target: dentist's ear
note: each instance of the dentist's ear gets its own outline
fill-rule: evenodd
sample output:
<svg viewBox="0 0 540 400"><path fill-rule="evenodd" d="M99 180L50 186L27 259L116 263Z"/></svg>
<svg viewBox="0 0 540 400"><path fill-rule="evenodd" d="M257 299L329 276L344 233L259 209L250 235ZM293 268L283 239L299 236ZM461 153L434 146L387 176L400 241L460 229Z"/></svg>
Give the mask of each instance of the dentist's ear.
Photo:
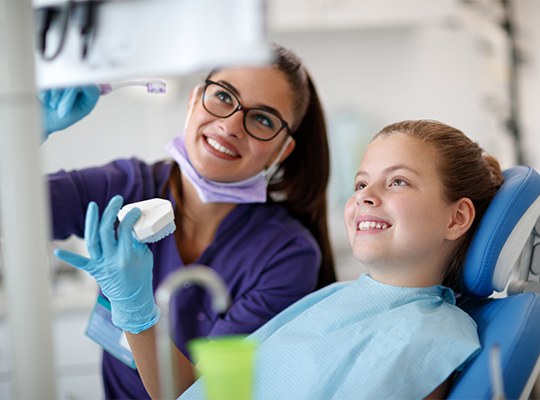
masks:
<svg viewBox="0 0 540 400"><path fill-rule="evenodd" d="M283 145L283 150L278 162L281 163L291 154L295 147L296 143L296 142L293 137L289 135Z"/></svg>
<svg viewBox="0 0 540 400"><path fill-rule="evenodd" d="M453 211L450 222L447 228L448 229L446 238L449 240L456 240L463 236L470 229L475 217L475 208L472 202L469 198L462 198L455 203L453 207Z"/></svg>
<svg viewBox="0 0 540 400"><path fill-rule="evenodd" d="M282 161L286 159L294 149L295 145L295 140L289 135L283 143L278 151L277 155L274 156L272 161L270 165L266 167L266 176L268 181L270 181L277 170Z"/></svg>

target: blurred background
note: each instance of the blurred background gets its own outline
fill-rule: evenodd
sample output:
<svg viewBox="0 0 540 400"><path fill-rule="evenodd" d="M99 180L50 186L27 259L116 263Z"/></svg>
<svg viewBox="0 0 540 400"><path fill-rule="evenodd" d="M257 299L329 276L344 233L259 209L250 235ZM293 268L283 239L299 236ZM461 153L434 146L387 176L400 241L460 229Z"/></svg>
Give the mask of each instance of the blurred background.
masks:
<svg viewBox="0 0 540 400"><path fill-rule="evenodd" d="M267 35L269 40L291 48L302 57L316 84L327 115L332 156L332 178L330 190L333 235L338 256L347 256L348 250L342 227L341 207L352 191L354 174L365 146L372 136L385 125L399 120L425 118L436 119L461 129L499 159L504 167L524 163L540 168L540 117L537 111L540 97L540 0L499 1L427 0L268 0L267 4ZM206 76L204 72L184 76L158 76L167 81L168 92L160 95L149 94L142 88L127 88L102 97L91 115L65 132L55 133L41 147L45 172L103 164L115 158L136 156L148 161L168 157L163 145L182 131L189 90ZM340 264L340 277L349 278L348 264Z"/></svg>
<svg viewBox="0 0 540 400"><path fill-rule="evenodd" d="M332 237L336 254L339 280L348 280L357 277L363 268L350 256L342 219L342 209L353 188L353 178L366 145L374 134L387 124L400 120L426 118L439 120L462 130L500 160L503 168L518 164L528 164L540 170L540 25L540 0L426 0L267 0L266 5L267 39L293 49L304 61L314 80L326 111L332 156L332 175L329 193ZM149 94L142 88L126 88L102 97L91 115L67 131L54 134L40 148L44 172L103 164L115 158L136 156L149 162L168 157L163 146L183 129L189 89L206 75L202 72L185 76L155 76L167 81L167 94ZM62 399L100 398L99 349L83 333L95 299L95 287L87 278L51 257L53 272L56 357ZM0 398L10 398L9 347L0 313L0 392ZM77 239L63 244L52 243L51 248L60 245L78 250L81 244Z"/></svg>

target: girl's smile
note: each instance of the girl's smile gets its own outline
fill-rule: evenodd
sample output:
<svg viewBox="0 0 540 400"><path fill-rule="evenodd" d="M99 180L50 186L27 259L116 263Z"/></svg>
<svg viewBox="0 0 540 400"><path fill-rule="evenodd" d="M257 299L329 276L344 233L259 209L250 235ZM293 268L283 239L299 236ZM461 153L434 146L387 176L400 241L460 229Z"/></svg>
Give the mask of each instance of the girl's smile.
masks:
<svg viewBox="0 0 540 400"><path fill-rule="evenodd" d="M389 222L374 216L366 215L361 215L355 219L355 224L357 228L357 234L372 232L382 231L387 229L391 227L391 224Z"/></svg>

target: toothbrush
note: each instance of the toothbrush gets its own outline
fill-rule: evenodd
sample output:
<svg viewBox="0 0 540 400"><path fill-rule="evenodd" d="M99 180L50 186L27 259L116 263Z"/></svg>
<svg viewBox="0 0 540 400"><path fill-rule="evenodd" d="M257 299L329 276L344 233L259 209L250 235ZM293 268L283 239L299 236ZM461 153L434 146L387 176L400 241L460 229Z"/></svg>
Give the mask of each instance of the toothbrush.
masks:
<svg viewBox="0 0 540 400"><path fill-rule="evenodd" d="M134 225L133 229L135 236L139 242L146 243L151 243L156 242L173 233L176 228L174 221L174 214L171 202L167 200L159 198L155 198L147 200L133 203L124 206L118 213L118 219L121 221L129 211L137 206L142 212L141 216Z"/></svg>
<svg viewBox="0 0 540 400"><path fill-rule="evenodd" d="M166 82L163 80L134 80L130 81L123 81L108 83L99 84L100 92L101 95L105 95L117 89L133 86L139 86L146 87L147 93L161 94L166 92Z"/></svg>

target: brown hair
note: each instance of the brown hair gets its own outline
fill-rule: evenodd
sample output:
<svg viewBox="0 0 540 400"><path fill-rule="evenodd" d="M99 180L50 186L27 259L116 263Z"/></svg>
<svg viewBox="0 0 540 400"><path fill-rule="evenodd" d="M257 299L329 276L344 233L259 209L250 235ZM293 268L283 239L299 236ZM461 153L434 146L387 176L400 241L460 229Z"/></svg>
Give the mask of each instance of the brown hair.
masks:
<svg viewBox="0 0 540 400"><path fill-rule="evenodd" d="M443 284L457 290L459 289L461 271L469 244L479 222L492 199L503 181L503 175L498 161L492 156L486 153L480 146L465 135L462 131L437 121L431 120L409 120L395 123L387 126L380 131L373 139L398 134L403 134L417 139L430 145L437 153L435 161L442 189L443 198L450 203L455 202L462 198L469 198L473 203L476 212L474 222L449 260L443 280Z"/></svg>
<svg viewBox="0 0 540 400"><path fill-rule="evenodd" d="M326 192L330 171L330 159L325 118L316 89L310 76L300 59L291 51L274 43L273 48L275 66L285 74L295 96L294 103L296 119L291 131L296 143L295 149L281 165L277 175L279 179L272 181L269 186L269 192L274 198L279 197L282 203L294 217L298 219L313 234L319 245L322 256L321 268L319 274L318 289L335 281L334 261L329 237L327 219L327 199Z"/></svg>

